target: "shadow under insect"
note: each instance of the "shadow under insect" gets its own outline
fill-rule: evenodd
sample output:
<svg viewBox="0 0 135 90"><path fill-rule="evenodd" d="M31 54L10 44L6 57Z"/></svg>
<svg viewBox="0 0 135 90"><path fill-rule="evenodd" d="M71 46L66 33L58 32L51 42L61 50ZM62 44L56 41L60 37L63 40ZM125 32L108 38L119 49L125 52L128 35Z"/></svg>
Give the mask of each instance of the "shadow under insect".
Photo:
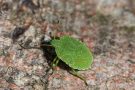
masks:
<svg viewBox="0 0 135 90"><path fill-rule="evenodd" d="M42 37L41 41L41 45L40 45L42 52L43 50L44 56L46 59L49 66L52 67L52 64L54 60L57 56L55 50L56 49L52 46L51 45L51 41L44 41ZM63 69L68 71L72 69L71 68L61 60L60 60L57 65L59 67L62 69Z"/></svg>

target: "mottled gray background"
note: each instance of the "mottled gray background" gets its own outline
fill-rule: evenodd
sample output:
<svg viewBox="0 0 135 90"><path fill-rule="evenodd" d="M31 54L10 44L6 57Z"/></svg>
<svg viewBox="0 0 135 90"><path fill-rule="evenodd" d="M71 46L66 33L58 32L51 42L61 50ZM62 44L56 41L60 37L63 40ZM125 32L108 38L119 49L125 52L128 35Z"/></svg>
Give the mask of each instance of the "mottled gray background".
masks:
<svg viewBox="0 0 135 90"><path fill-rule="evenodd" d="M0 0L0 90L55 90L135 90L135 0L39 0L40 8L34 9L35 13L34 15L29 7L22 11L17 12L20 8L20 4L22 0ZM53 74L49 76L46 85L46 71L49 66L46 59L43 54L43 50L31 49L22 49L16 42L22 43L22 45L27 46L34 46L40 44L40 39L44 36L48 36L49 31L54 35L61 36L67 34L73 37L81 40L86 43L93 53L94 57L94 61L91 69L84 71L79 71L80 74L85 77L88 83L88 87L79 79L71 75L67 71L57 67ZM13 43L11 36L13 32L16 27L24 27L27 22L31 23L24 34L20 35L18 39ZM34 4L37 5L37 1L33 0Z"/></svg>

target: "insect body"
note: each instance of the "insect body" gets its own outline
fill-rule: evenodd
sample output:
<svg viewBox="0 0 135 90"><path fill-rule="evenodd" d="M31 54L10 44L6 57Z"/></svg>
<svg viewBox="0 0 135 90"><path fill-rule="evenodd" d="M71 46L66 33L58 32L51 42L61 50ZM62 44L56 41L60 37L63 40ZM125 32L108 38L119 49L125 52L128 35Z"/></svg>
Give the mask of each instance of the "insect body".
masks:
<svg viewBox="0 0 135 90"><path fill-rule="evenodd" d="M56 53L59 59L60 59L72 68L75 69L82 70L89 69L91 66L93 59L92 55L88 48L87 48L85 44L75 39L68 36L64 36L62 37L58 40L53 39L51 43L52 45L53 46L54 46Z"/></svg>

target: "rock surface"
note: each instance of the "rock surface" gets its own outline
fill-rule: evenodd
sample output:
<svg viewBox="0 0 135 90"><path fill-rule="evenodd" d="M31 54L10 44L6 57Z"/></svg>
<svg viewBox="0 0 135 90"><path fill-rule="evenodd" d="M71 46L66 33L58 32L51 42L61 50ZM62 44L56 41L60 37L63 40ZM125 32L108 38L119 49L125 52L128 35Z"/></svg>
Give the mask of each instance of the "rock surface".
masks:
<svg viewBox="0 0 135 90"><path fill-rule="evenodd" d="M21 7L20 1L32 1L30 0L0 0L0 90L63 90L135 90L135 41L135 14L134 10L135 0L72 0L33 0L35 6L37 6L39 1L41 7L34 9L35 14L31 10L31 5L29 6ZM79 71L80 74L86 78L88 85L89 86L85 86L84 82L68 73L68 71L56 66L54 73L52 75L52 71L48 71L49 65L47 57L49 54L44 53L42 49L23 49L17 44L19 43L26 47L37 46L41 43L41 39L45 36L50 39L49 35L55 36L69 35L76 38L81 40L86 43L89 48L90 48L94 55L94 62L91 69L86 71ZM13 42L11 38L11 32L13 32L16 27L22 27L26 29L26 31L16 39L16 42ZM45 37L44 40L48 40ZM49 58L53 58L50 55ZM18 4L20 6L18 9Z"/></svg>

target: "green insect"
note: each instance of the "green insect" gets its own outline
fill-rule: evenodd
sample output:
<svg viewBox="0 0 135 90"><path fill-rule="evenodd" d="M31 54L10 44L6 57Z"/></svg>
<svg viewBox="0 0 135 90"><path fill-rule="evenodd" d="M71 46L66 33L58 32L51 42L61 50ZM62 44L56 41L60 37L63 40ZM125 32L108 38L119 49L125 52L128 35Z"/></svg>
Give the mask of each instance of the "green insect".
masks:
<svg viewBox="0 0 135 90"><path fill-rule="evenodd" d="M80 41L68 36L63 36L62 38L61 36L59 40L55 39L51 41L52 46L54 47L57 55L58 56L54 59L53 64L56 65L58 64L59 60L61 60L65 63L70 67L73 69L69 72L72 74L78 77L84 81L85 83L86 84L87 84L85 79L83 78L79 75L77 73L75 70L85 70L90 68L92 64L93 60L93 58L92 54L85 44L81 42Z"/></svg>
<svg viewBox="0 0 135 90"><path fill-rule="evenodd" d="M75 39L68 36L64 36L62 37L58 40L55 39L51 41L52 46L54 47L58 58L64 62L72 68L74 69L83 70L89 69L92 63L93 59L92 55L88 48L87 48L85 44Z"/></svg>

